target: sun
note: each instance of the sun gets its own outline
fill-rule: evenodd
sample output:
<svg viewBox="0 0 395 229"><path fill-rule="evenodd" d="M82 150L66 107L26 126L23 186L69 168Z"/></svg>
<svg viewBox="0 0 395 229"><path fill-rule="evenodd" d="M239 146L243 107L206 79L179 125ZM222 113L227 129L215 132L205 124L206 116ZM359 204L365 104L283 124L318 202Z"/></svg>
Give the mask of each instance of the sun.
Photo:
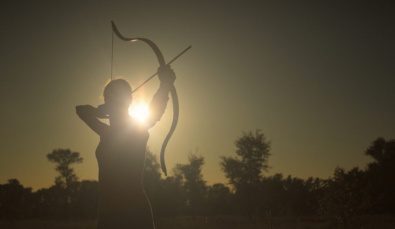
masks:
<svg viewBox="0 0 395 229"><path fill-rule="evenodd" d="M145 124L148 119L150 114L149 109L149 107L147 103L143 101L139 102L138 102L129 107L129 114L133 119L142 124Z"/></svg>

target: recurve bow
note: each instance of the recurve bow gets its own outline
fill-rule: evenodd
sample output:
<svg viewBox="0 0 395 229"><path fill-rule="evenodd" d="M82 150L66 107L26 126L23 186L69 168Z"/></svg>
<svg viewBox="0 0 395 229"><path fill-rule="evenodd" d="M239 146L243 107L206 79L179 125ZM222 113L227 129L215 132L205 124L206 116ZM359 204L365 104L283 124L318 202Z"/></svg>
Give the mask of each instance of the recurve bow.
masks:
<svg viewBox="0 0 395 229"><path fill-rule="evenodd" d="M160 153L160 162L163 173L167 176L167 170L165 162L165 151L168 143L176 128L178 122L179 114L179 104L178 97L176 89L174 85L171 85L170 91L173 107L173 118L170 130L166 136L162 145ZM174 58L168 63L166 63L163 55L158 46L151 40L146 38L140 37L133 37L131 38L123 36L118 29L113 21L111 21L112 25L113 32L117 35L117 37L124 41L132 42L135 41L142 41L149 45L152 49L156 55L159 63L160 67L163 67L171 63L181 55L187 51L192 46L190 46L181 53ZM157 74L156 73L146 80L143 84L147 82ZM133 91L138 89L141 85Z"/></svg>

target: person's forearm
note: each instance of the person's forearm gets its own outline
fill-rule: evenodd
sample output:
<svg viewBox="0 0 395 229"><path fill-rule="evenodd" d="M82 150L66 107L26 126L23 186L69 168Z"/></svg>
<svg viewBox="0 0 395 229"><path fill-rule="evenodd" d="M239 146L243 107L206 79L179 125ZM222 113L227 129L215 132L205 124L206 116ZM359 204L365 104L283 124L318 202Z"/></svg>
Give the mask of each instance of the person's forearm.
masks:
<svg viewBox="0 0 395 229"><path fill-rule="evenodd" d="M160 86L156 94L159 94L161 96L168 96L169 93L171 88L173 85L170 83L166 82L162 82L161 81Z"/></svg>
<svg viewBox="0 0 395 229"><path fill-rule="evenodd" d="M77 106L76 107L76 111L78 115L81 119L88 119L97 118L99 114L98 113L97 109L89 105L79 105Z"/></svg>
<svg viewBox="0 0 395 229"><path fill-rule="evenodd" d="M158 90L155 94L151 102L151 113L152 117L151 118L153 122L155 122L159 121L163 114L167 105L169 98L169 93L172 86L171 84L161 83L161 84Z"/></svg>
<svg viewBox="0 0 395 229"><path fill-rule="evenodd" d="M88 105L78 105L80 106L76 106L76 112L79 117L94 131L99 135L103 134L106 129L107 129L107 125L98 120L98 113L97 109L92 106Z"/></svg>
<svg viewBox="0 0 395 229"><path fill-rule="evenodd" d="M161 66L158 71L159 71L159 75L158 75L160 82L160 86L158 90L155 94L152 100L150 105L151 111L150 124L149 124L151 127L157 122L160 120L164 113L169 99L169 93L172 89L174 87L175 75L174 71L169 66L165 65L167 66Z"/></svg>

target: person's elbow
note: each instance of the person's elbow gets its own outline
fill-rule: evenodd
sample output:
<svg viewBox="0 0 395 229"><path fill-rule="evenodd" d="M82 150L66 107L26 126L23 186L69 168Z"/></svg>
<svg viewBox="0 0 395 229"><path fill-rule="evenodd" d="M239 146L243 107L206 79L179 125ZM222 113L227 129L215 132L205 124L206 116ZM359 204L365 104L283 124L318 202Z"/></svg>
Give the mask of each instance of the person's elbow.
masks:
<svg viewBox="0 0 395 229"><path fill-rule="evenodd" d="M86 116L88 109L87 110L87 105L77 105L75 108L76 113L79 117L83 117Z"/></svg>
<svg viewBox="0 0 395 229"><path fill-rule="evenodd" d="M157 124L159 120L155 119L149 119L146 123L146 127L149 129L153 127Z"/></svg>
<svg viewBox="0 0 395 229"><path fill-rule="evenodd" d="M152 127L157 124L160 120L161 118L162 117L155 112L152 112L149 117L148 122L147 120L148 126Z"/></svg>
<svg viewBox="0 0 395 229"><path fill-rule="evenodd" d="M77 115L81 114L83 107L82 105L77 105L76 107L75 105L75 110Z"/></svg>

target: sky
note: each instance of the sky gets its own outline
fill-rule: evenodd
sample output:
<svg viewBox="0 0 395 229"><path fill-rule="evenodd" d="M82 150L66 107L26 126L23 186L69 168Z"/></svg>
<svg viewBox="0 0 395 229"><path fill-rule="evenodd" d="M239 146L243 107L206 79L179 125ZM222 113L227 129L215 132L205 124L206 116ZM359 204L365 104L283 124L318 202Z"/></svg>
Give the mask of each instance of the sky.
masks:
<svg viewBox="0 0 395 229"><path fill-rule="evenodd" d="M390 3L350 3L330 1L234 1L86 1L39 1L20 3L3 3L0 18L0 102L1 106L0 151L0 184L17 177L23 185L36 188L52 186L55 176L54 165L47 161L46 155L56 148L67 148L81 153L84 162L73 167L80 179L97 179L97 164L94 152L99 139L75 114L75 106L82 104L100 105L103 101L102 92L110 77L111 55L111 31L110 20L114 20L124 35L146 37L156 42L168 60L190 44L193 48L172 65L177 75L176 85L180 102L180 116L178 126L168 146L166 158L168 169L179 163L186 163L190 153L196 153L206 158L202 174L209 184L226 181L219 165L221 156L234 156L234 142L243 132L261 129L271 143L270 170L265 175L281 173L302 178L312 177L329 178L337 166L347 169L357 166L364 168L370 159L363 153L372 141L381 136L387 139L395 139L395 46L394 15ZM124 77L135 87L158 69L158 63L151 49L143 43L137 42L130 44L115 39L113 71L115 78ZM171 103L160 123L150 131L149 149L158 155L163 140L170 127L172 112ZM133 96L135 101L149 101L159 85L156 78Z"/></svg>

